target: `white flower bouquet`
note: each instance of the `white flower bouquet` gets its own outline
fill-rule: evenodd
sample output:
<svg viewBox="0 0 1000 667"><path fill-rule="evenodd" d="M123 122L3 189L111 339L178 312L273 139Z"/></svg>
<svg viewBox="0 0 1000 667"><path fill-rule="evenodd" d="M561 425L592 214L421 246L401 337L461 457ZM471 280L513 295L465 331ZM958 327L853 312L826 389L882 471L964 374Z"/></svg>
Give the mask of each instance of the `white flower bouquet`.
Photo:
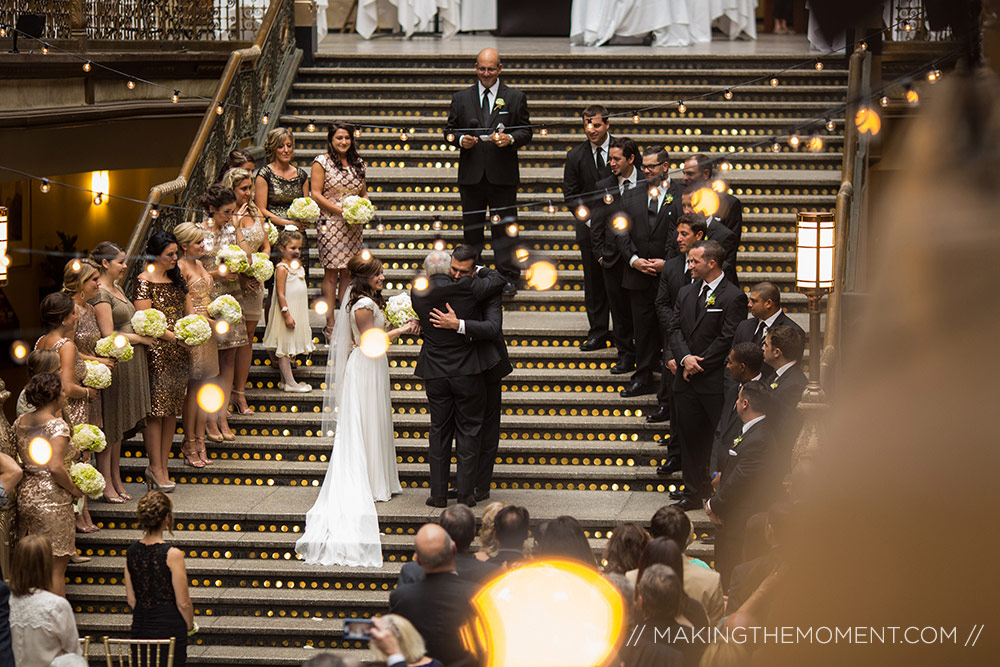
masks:
<svg viewBox="0 0 1000 667"><path fill-rule="evenodd" d="M110 386L112 381L112 374L110 369L103 363L85 359L86 373L83 380L83 386L98 389L104 389Z"/></svg>
<svg viewBox="0 0 1000 667"><path fill-rule="evenodd" d="M317 203L309 197L295 198L288 208L286 214L289 219L305 222L315 222L320 217L321 213L320 209Z"/></svg>
<svg viewBox="0 0 1000 667"><path fill-rule="evenodd" d="M272 223L268 221L268 239L270 244L273 245L278 241L279 231L276 226Z"/></svg>
<svg viewBox="0 0 1000 667"><path fill-rule="evenodd" d="M105 479L92 465L84 463L78 462L72 465L68 471L72 482L86 495L95 499L101 495L105 488Z"/></svg>
<svg viewBox="0 0 1000 667"><path fill-rule="evenodd" d="M104 450L107 444L106 437L102 430L95 426L90 424L80 424L73 427L73 435L71 441L79 450L84 451L100 452Z"/></svg>
<svg viewBox="0 0 1000 667"><path fill-rule="evenodd" d="M209 305L207 311L212 318L225 320L230 324L234 324L239 323L242 319L242 310L238 301L232 295L224 294L213 300Z"/></svg>
<svg viewBox="0 0 1000 667"><path fill-rule="evenodd" d="M212 329L207 319L201 315L197 314L192 314L179 319L175 324L174 329L175 335L188 345L192 347L196 347L205 343L212 336Z"/></svg>
<svg viewBox="0 0 1000 667"><path fill-rule="evenodd" d="M220 249L216 255L217 264L225 264L231 273L245 273L249 267L249 261L246 252L237 245L233 244Z"/></svg>
<svg viewBox="0 0 1000 667"><path fill-rule="evenodd" d="M375 209L372 203L368 199L352 195L345 198L342 203L343 218L349 225L364 225L371 221L374 216Z"/></svg>
<svg viewBox="0 0 1000 667"><path fill-rule="evenodd" d="M116 345L115 340L120 334L114 334L114 335L101 338L96 342L95 349L97 356L108 358L113 358L119 361L128 361L133 358L134 350L130 342L122 336L121 341L124 341L124 345L120 347Z"/></svg>
<svg viewBox="0 0 1000 667"><path fill-rule="evenodd" d="M135 332L140 335L155 338L159 338L166 331L167 327L166 318L163 312L154 308L140 310L135 312L131 319L131 324Z"/></svg>
<svg viewBox="0 0 1000 667"><path fill-rule="evenodd" d="M407 322L412 319L419 319L415 311L412 306L409 294L404 292L389 298L386 304L385 311L386 319L395 327L401 327Z"/></svg>
<svg viewBox="0 0 1000 667"><path fill-rule="evenodd" d="M252 263L246 273L250 277L256 280L260 283L263 283L271 278L274 273L274 265L266 254L261 252L252 253Z"/></svg>

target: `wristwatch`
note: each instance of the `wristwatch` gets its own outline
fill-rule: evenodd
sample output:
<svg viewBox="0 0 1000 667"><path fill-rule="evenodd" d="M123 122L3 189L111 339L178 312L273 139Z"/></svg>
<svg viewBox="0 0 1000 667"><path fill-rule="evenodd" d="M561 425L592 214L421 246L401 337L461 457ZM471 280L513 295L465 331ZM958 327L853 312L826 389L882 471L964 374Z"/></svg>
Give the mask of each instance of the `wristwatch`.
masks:
<svg viewBox="0 0 1000 667"><path fill-rule="evenodd" d="M288 312L289 308L288 306L285 306L281 308L280 311L282 313Z"/></svg>

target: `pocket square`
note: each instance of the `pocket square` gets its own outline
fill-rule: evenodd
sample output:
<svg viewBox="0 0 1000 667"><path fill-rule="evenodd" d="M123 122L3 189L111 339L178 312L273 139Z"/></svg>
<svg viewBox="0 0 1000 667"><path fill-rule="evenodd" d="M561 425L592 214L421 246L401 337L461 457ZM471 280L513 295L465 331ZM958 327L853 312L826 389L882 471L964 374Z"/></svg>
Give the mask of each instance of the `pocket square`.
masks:
<svg viewBox="0 0 1000 667"><path fill-rule="evenodd" d="M736 456L738 455L737 452L733 449L729 449L729 455L732 456Z"/></svg>
<svg viewBox="0 0 1000 667"><path fill-rule="evenodd" d="M721 313L725 311L723 309L711 308L710 308L706 310L706 312L711 313Z"/></svg>
<svg viewBox="0 0 1000 667"><path fill-rule="evenodd" d="M507 114L510 112L506 111L500 111L499 110L498 115Z"/></svg>

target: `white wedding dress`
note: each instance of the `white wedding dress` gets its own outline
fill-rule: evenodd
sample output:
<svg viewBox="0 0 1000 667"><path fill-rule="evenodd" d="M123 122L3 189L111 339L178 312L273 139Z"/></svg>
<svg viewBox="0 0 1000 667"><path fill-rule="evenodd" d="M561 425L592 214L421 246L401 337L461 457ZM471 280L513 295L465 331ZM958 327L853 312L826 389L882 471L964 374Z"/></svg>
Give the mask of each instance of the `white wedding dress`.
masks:
<svg viewBox="0 0 1000 667"><path fill-rule="evenodd" d="M348 311L349 291L340 310L328 361L326 395L324 399L323 430L325 434L333 433L333 446L327 471L318 498L307 514L304 534L296 543L296 551L309 564L380 567L383 562L375 501L385 501L402 490L398 478L392 421L388 360L385 353L373 359L365 355L357 345L361 335L354 316L360 308L373 311L375 327L385 328L384 313L371 298L363 297Z"/></svg>

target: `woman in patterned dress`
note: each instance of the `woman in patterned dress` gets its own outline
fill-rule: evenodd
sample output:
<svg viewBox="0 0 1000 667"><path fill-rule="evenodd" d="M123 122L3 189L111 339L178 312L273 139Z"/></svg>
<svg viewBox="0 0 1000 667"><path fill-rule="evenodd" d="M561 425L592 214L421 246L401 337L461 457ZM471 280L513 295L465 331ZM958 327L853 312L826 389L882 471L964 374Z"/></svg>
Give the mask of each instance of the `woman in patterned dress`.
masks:
<svg viewBox="0 0 1000 667"><path fill-rule="evenodd" d="M362 227L358 225L348 225L343 219L342 201L351 194L367 198L366 176L366 164L358 154L354 141L354 126L341 121L333 121L327 133L328 150L314 159L311 176L312 198L319 206L322 213L317 225L320 262L324 269L322 295L328 306L324 334L329 342L333 332L334 317L350 279L347 262L362 250Z"/></svg>
<svg viewBox="0 0 1000 667"><path fill-rule="evenodd" d="M237 242L253 264L253 253L261 252L270 257L271 247L264 219L253 200L253 181L251 173L242 169L232 169L224 176L222 184L234 191L238 208L233 222L236 232ZM236 354L233 387L233 404L239 414L248 415L254 412L247 404L245 391L252 361L254 333L263 315L264 285L249 276L240 275L242 292L241 305L248 338L247 344L239 348Z"/></svg>
<svg viewBox="0 0 1000 667"><path fill-rule="evenodd" d="M149 354L150 395L152 408L142 433L149 463L144 475L147 487L171 493L176 485L169 480L168 461L176 426L176 416L181 414L186 393L189 370L189 347L172 333L176 321L186 315L187 285L177 265L180 250L175 237L170 232L158 231L151 236L146 248L147 255L152 261L138 278L134 300L136 310L155 308L166 316L167 329L151 348Z"/></svg>
<svg viewBox="0 0 1000 667"><path fill-rule="evenodd" d="M53 555L52 592L64 596L66 567L71 557L76 554L72 500L83 497L82 493L70 479L68 469L79 453L71 441L72 428L62 417L66 393L58 374L43 373L33 377L26 388L27 400L37 408L18 418L13 425L18 453L24 465L24 475L18 490L18 519L22 534L37 534L45 536L51 544ZM30 444L37 437L45 438L51 447L51 456L46 463L36 463L31 456Z"/></svg>
<svg viewBox="0 0 1000 667"><path fill-rule="evenodd" d="M300 167L292 166L291 162L294 156L294 138L292 132L286 128L274 128L267 133L264 145L268 163L258 171L254 186L254 201L261 214L280 229L284 226L297 223L286 218L288 208L294 199L309 196L309 188L310 178L306 171Z"/></svg>
<svg viewBox="0 0 1000 667"><path fill-rule="evenodd" d="M95 349L97 341L101 338L101 331L98 325L94 308L89 301L98 295L99 287L99 268L89 259L74 259L67 263L64 270L63 290L74 299L79 317L74 340L81 358L105 364L110 370L114 370L117 362L113 359L98 357ZM85 422L103 429L103 417L101 397L99 393L89 404Z"/></svg>
<svg viewBox="0 0 1000 667"><path fill-rule="evenodd" d="M236 195L231 189L215 184L198 201L208 215L199 225L204 234L203 242L205 254L200 258L205 268L213 278L212 300L224 294L231 295L239 301L243 296L238 275L221 268L216 258L218 251L228 246L237 244L236 230L232 222L236 207ZM241 323L234 323L223 334L216 329L219 354L219 374L217 383L225 394L223 405L229 405L235 370L235 362L237 350L248 343L246 327ZM236 440L228 423L227 410L219 410L207 423L207 438L216 442Z"/></svg>

